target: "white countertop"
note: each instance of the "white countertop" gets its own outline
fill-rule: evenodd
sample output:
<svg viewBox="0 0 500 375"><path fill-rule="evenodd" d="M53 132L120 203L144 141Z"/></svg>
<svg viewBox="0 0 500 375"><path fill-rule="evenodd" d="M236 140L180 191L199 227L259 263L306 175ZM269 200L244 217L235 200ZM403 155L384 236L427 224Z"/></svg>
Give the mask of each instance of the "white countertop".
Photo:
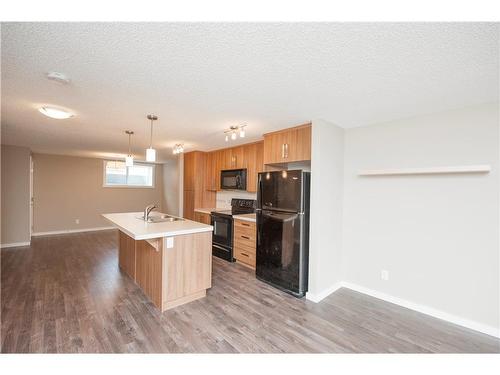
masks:
<svg viewBox="0 0 500 375"><path fill-rule="evenodd" d="M214 211L222 211L231 210L231 207L227 208L197 208L193 210L196 212L202 213L209 214Z"/></svg>
<svg viewBox="0 0 500 375"><path fill-rule="evenodd" d="M137 217L143 216L143 212L130 212L126 213L118 213L102 214L102 216L112 223L122 231L136 240L141 240L164 237L168 237L203 232L208 232L213 230L212 226L186 219L181 221L152 223L149 223L139 219ZM150 216L158 216L162 213L152 212Z"/></svg>
<svg viewBox="0 0 500 375"><path fill-rule="evenodd" d="M255 213L251 213L249 214L245 214L233 215L233 219L237 219L245 221L254 222L256 222L256 215Z"/></svg>

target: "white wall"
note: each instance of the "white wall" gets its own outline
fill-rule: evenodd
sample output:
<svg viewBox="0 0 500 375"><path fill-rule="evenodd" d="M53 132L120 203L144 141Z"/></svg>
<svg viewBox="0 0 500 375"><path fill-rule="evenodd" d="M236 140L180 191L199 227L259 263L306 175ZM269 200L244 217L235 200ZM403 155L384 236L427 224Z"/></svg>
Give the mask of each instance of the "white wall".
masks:
<svg viewBox="0 0 500 375"><path fill-rule="evenodd" d="M163 197L162 212L177 216L181 213L179 211L180 207L180 198L179 200L180 191L179 187L180 181L180 174L182 170L179 169L179 162L178 157L177 159L169 161L163 164L163 190L162 195Z"/></svg>
<svg viewBox="0 0 500 375"><path fill-rule="evenodd" d="M450 315L468 322L470 327L489 332L499 330L499 171L499 121L498 106L492 104L361 128L348 129L345 134L344 215L343 248L343 279L353 284ZM357 172L361 169L469 165L490 164L493 170L488 174L432 175L378 177L358 177ZM389 281L381 281L381 269L389 271ZM330 267L333 273L337 273L337 265L332 263ZM328 222L328 228L320 227L325 232L334 227Z"/></svg>
<svg viewBox="0 0 500 375"><path fill-rule="evenodd" d="M341 280L342 230L343 180L344 146L344 130L336 125L320 120L312 122L311 186L309 266L309 290L306 297L314 301L319 300L336 288Z"/></svg>

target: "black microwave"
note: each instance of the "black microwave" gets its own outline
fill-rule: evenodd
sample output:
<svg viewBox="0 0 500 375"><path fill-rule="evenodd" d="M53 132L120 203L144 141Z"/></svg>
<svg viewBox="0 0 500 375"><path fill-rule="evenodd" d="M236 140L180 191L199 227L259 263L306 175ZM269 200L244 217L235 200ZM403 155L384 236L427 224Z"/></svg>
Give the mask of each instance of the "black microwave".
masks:
<svg viewBox="0 0 500 375"><path fill-rule="evenodd" d="M232 170L222 170L221 172L220 183L221 189L236 190L246 190L247 181L247 169L234 169Z"/></svg>

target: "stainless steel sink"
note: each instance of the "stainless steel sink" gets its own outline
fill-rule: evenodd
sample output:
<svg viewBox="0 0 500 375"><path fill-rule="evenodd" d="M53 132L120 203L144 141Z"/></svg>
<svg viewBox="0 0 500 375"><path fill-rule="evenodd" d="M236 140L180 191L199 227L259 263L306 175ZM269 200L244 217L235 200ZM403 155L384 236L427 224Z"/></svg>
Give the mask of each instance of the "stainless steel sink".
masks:
<svg viewBox="0 0 500 375"><path fill-rule="evenodd" d="M150 216L149 217L147 221L149 223L169 222L180 221L184 221L184 219L182 218L175 217L170 215L162 214L164 215ZM146 221L143 216L140 216L136 218L143 221Z"/></svg>

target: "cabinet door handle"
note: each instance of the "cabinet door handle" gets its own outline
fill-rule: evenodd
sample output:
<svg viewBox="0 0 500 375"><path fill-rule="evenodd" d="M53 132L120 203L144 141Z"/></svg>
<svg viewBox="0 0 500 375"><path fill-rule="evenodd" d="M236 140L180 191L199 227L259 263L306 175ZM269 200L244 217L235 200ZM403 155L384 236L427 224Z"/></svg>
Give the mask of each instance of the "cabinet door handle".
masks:
<svg viewBox="0 0 500 375"><path fill-rule="evenodd" d="M249 239L247 240L251 239L247 236L241 235L240 237L245 239Z"/></svg>
<svg viewBox="0 0 500 375"><path fill-rule="evenodd" d="M288 158L288 148L289 146L287 142L285 145L285 158Z"/></svg>
<svg viewBox="0 0 500 375"><path fill-rule="evenodd" d="M251 225L246 223L241 223L242 226L246 226L248 227Z"/></svg>
<svg viewBox="0 0 500 375"><path fill-rule="evenodd" d="M285 158L285 144L282 144L282 150L281 157L284 158Z"/></svg>
<svg viewBox="0 0 500 375"><path fill-rule="evenodd" d="M245 253L241 252L241 255L248 257L249 257L249 255Z"/></svg>

